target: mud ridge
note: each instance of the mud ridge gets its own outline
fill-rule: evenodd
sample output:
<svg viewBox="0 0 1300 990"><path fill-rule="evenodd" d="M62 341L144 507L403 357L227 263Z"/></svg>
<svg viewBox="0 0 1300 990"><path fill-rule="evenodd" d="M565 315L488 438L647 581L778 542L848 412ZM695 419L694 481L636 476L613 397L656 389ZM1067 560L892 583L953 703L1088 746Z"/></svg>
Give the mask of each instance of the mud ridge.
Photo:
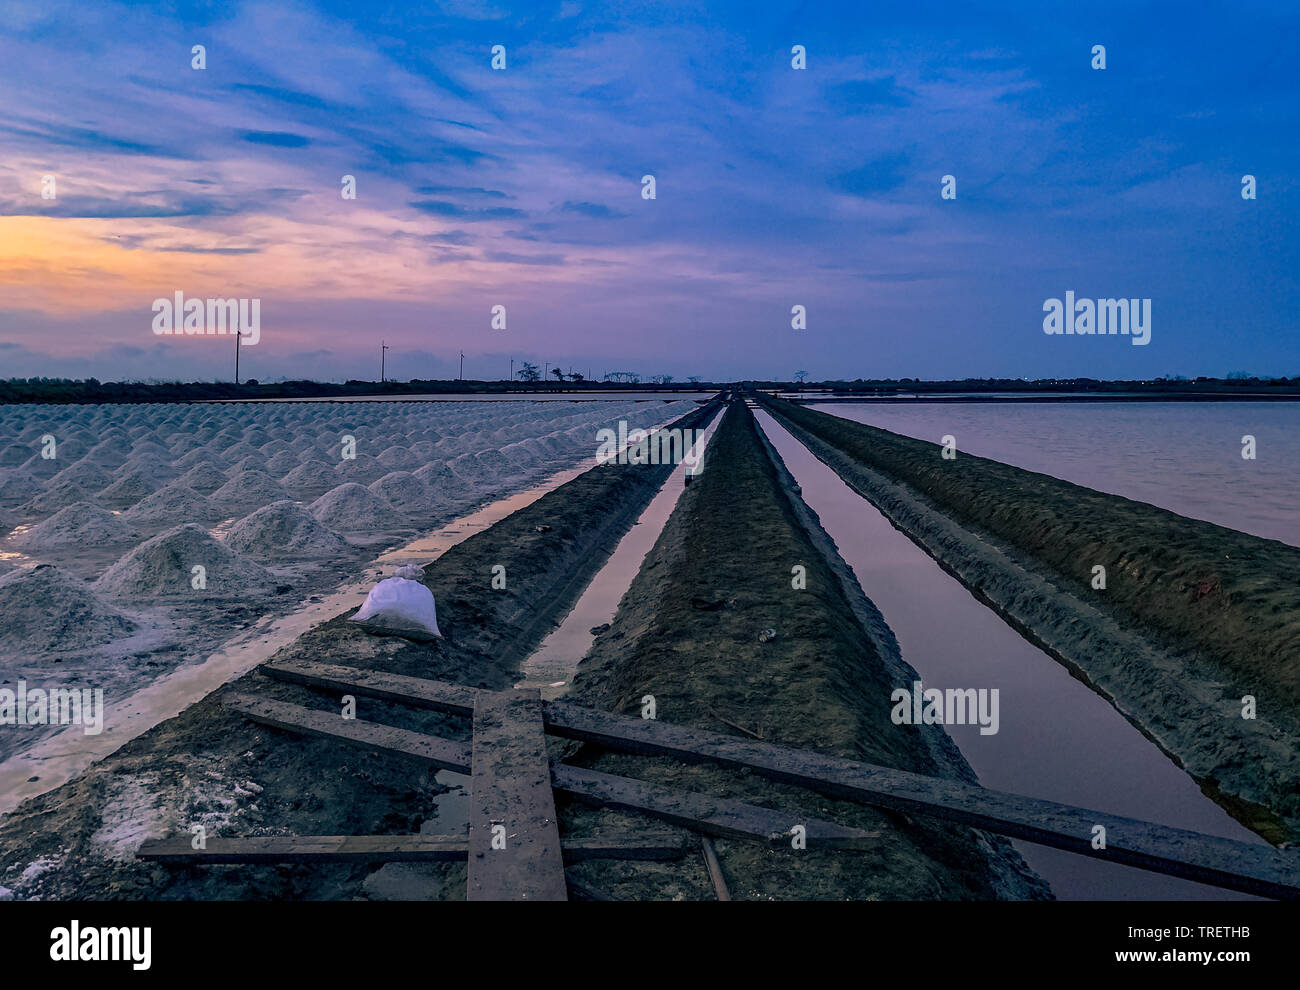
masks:
<svg viewBox="0 0 1300 990"><path fill-rule="evenodd" d="M703 473L686 489L615 615L579 666L568 700L626 714L639 714L646 695L653 696L659 720L799 747L952 779L974 780L974 774L940 727L896 727L890 719L890 690L916 676L901 658L895 638L859 587L785 469L767 446L744 403L733 403L708 444ZM1006 840L959 826L900 815L719 768L611 753L586 745L569 760L602 771L740 799L790 812L792 823L812 816L881 833L878 847L864 851L771 850L755 842L714 841L734 899L1043 899L1051 895ZM583 863L571 868L586 883L620 899L712 899L714 891L698 857L691 864ZM560 814L571 834L644 829L644 818L564 803ZM806 568L807 589L792 588L794 566Z"/></svg>

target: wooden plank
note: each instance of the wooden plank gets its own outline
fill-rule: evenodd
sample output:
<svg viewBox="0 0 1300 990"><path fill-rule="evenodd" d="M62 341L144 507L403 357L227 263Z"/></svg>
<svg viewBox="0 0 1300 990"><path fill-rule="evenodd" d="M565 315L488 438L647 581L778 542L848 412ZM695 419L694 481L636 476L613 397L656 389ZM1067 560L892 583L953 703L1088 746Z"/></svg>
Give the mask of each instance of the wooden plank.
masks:
<svg viewBox="0 0 1300 990"><path fill-rule="evenodd" d="M284 660L265 665L260 670L277 679L341 693L349 693L467 717L471 715L478 689L415 677L304 660Z"/></svg>
<svg viewBox="0 0 1300 990"><path fill-rule="evenodd" d="M468 840L462 837L435 836L275 836L273 837L209 838L203 850L192 850L190 837L146 841L141 845L136 858L172 865L352 862L465 862L468 854Z"/></svg>
<svg viewBox="0 0 1300 990"><path fill-rule="evenodd" d="M662 787L642 781L562 764L554 764L551 769L554 788L590 805L639 812L713 837L761 840L776 848L792 849L793 825L805 826L808 848L864 849L876 847L879 834L710 795Z"/></svg>
<svg viewBox="0 0 1300 990"><path fill-rule="evenodd" d="M437 767L462 773L469 773L471 768L471 750L467 745L411 731L357 719L344 719L339 714L242 694L233 693L223 699L223 704L260 724L295 732L346 740L387 752L413 757Z"/></svg>
<svg viewBox="0 0 1300 990"><path fill-rule="evenodd" d="M136 858L172 865L355 862L465 862L468 856L469 838L450 836L296 836L209 838L204 849L192 849L190 837L149 840L141 845ZM592 838L563 841L564 861L611 860L664 861L683 858L687 849L684 836L664 831L624 838Z"/></svg>
<svg viewBox="0 0 1300 990"><path fill-rule="evenodd" d="M567 890L547 752L540 694L537 690L514 690L503 692L478 692L474 704L469 839L468 896L469 901L567 901Z"/></svg>
<svg viewBox="0 0 1300 990"><path fill-rule="evenodd" d="M730 901L731 897L725 879L723 872L711 839L705 835L702 839L702 848L707 870L714 887L718 901Z"/></svg>
<svg viewBox="0 0 1300 990"><path fill-rule="evenodd" d="M568 703L550 702L545 706L548 728L558 735L629 752L673 757L687 763L708 762L737 769L745 768L769 778L806 787L824 794L913 814L928 815L1017 838L1139 868L1267 897L1300 900L1300 855L1263 844L1251 844L962 783L655 721L604 713ZM1105 848L1093 848L1095 826L1105 828Z"/></svg>

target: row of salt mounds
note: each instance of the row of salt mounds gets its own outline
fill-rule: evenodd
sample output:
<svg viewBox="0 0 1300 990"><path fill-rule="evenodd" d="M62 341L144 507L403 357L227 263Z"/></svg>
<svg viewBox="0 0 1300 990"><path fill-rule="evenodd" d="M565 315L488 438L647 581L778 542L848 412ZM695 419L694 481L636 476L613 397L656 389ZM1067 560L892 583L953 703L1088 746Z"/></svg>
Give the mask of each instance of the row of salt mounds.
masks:
<svg viewBox="0 0 1300 990"><path fill-rule="evenodd" d="M141 535L120 518L92 503L82 501L68 506L27 530L13 537L12 545L37 551L74 546L92 547L138 540Z"/></svg>
<svg viewBox="0 0 1300 990"><path fill-rule="evenodd" d="M5 617L0 629L0 653L10 660L24 656L93 648L133 634L137 627L133 621L102 599L86 584L51 565L43 564L30 569L19 569L0 575L0 613Z"/></svg>
<svg viewBox="0 0 1300 990"><path fill-rule="evenodd" d="M201 528L192 524L183 524L158 535L133 549L108 569L94 584L95 589L106 596L117 598L147 598L192 595L208 598L236 598L269 592L276 584L274 576L260 565L241 556L220 543ZM202 566L204 587L194 588L195 566Z"/></svg>
<svg viewBox="0 0 1300 990"><path fill-rule="evenodd" d="M352 548L341 536L324 526L312 515L291 501L284 500L275 502L252 513L231 527L225 539L226 545L237 552L257 556L278 556L284 551L290 551L296 556L328 556L350 552Z"/></svg>
<svg viewBox="0 0 1300 990"><path fill-rule="evenodd" d="M406 528L406 521L391 504L364 486L354 483L346 483L336 487L313 502L308 509L312 516L323 525L338 532L360 532L397 530Z"/></svg>

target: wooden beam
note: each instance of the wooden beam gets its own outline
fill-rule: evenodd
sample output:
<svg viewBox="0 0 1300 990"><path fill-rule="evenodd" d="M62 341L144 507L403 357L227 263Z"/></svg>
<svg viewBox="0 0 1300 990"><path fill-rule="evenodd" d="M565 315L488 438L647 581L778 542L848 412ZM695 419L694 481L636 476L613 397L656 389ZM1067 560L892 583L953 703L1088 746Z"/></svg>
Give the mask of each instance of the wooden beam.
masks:
<svg viewBox="0 0 1300 990"><path fill-rule="evenodd" d="M138 859L176 865L355 862L360 863L399 862L466 862L469 849L468 837L449 836L399 835L391 836L285 836L229 838L209 838L204 849L192 849L190 836L144 841L136 855ZM611 860L661 861L683 858L687 849L684 835L664 832L617 838L598 837L563 841L564 861Z"/></svg>
<svg viewBox="0 0 1300 990"><path fill-rule="evenodd" d="M145 841L137 853L137 858L172 865L356 862L466 862L469 841L461 836L403 836L284 836L207 839L205 850L191 849L191 839L187 837Z"/></svg>
<svg viewBox="0 0 1300 990"><path fill-rule="evenodd" d="M263 725L295 732L346 740L387 752L413 757L442 769L463 773L471 771L471 753L467 745L373 722L356 719L344 719L339 714L233 692L222 700L224 705Z"/></svg>
<svg viewBox="0 0 1300 990"><path fill-rule="evenodd" d="M864 849L877 847L878 832L871 832L710 795L662 787L643 781L555 763L551 768L554 788L590 805L639 812L709 836L742 839L757 839L777 848L792 849L793 825L804 825L808 848Z"/></svg>
<svg viewBox="0 0 1300 990"><path fill-rule="evenodd" d="M551 702L546 705L547 728L561 736L628 752L672 757L687 763L708 762L731 768L748 769L771 779L802 786L832 797L851 800L911 814L927 815L1060 849L1225 888L1273 898L1300 899L1300 855L1268 846L1232 840L967 784L660 722L600 712L569 703ZM1105 829L1105 847L1094 847L1097 825Z"/></svg>
<svg viewBox="0 0 1300 990"><path fill-rule="evenodd" d="M386 701L468 717L472 715L478 689L415 677L304 660L283 660L264 665L261 670L274 678L315 688L375 698Z"/></svg>
<svg viewBox="0 0 1300 990"><path fill-rule="evenodd" d="M707 870L714 887L716 896L719 901L730 901L731 897L725 879L723 872L711 839L705 835L702 839L702 848Z"/></svg>
<svg viewBox="0 0 1300 990"><path fill-rule="evenodd" d="M540 694L537 690L514 690L503 692L478 692L474 703L469 840L468 897L470 901L567 901L567 890L547 752Z"/></svg>

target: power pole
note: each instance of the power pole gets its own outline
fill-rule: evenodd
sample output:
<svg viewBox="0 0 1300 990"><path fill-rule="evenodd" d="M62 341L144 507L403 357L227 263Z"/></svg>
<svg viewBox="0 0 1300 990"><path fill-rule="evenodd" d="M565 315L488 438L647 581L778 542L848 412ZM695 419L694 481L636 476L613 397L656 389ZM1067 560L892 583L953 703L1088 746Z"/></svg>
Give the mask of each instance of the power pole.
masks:
<svg viewBox="0 0 1300 990"><path fill-rule="evenodd" d="M239 386L239 358L243 332L236 329L235 334L235 385Z"/></svg>
<svg viewBox="0 0 1300 990"><path fill-rule="evenodd" d="M464 356L463 351L460 354L460 371L459 380L463 380L463 366Z"/></svg>
<svg viewBox="0 0 1300 990"><path fill-rule="evenodd" d="M389 349L386 344L381 339L381 378L380 382L382 385L385 381L385 368L386 350Z"/></svg>
<svg viewBox="0 0 1300 990"><path fill-rule="evenodd" d="M513 357L511 357L510 362L510 381L513 381L513 374L514 376L513 367Z"/></svg>

